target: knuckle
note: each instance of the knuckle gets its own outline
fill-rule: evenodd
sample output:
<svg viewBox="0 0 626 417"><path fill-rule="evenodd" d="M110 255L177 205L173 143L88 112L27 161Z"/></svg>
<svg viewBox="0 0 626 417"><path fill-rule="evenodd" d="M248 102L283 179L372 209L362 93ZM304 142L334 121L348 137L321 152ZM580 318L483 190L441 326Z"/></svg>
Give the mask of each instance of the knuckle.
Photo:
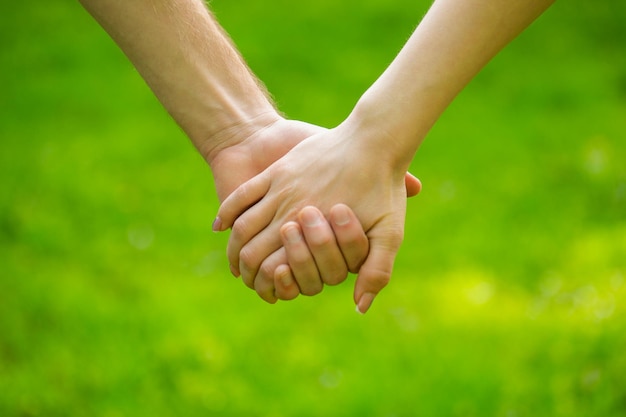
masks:
<svg viewBox="0 0 626 417"><path fill-rule="evenodd" d="M249 225L245 218L241 216L237 218L233 224L231 234L231 239L238 241L244 240L248 233Z"/></svg>
<svg viewBox="0 0 626 417"><path fill-rule="evenodd" d="M310 258L306 256L302 255L295 255L289 258L289 263L292 268L292 269L297 270L307 269L307 267L310 261Z"/></svg>
<svg viewBox="0 0 626 417"><path fill-rule="evenodd" d="M308 251L288 251L288 260L289 264L293 270L299 270L306 269L308 265L312 263L313 261Z"/></svg>
<svg viewBox="0 0 626 417"><path fill-rule="evenodd" d="M404 228L400 226L396 226L390 230L388 235L384 238L384 245L390 250L395 252L399 249L402 244L404 240Z"/></svg>
<svg viewBox="0 0 626 417"><path fill-rule="evenodd" d="M254 251L246 247L241 249L239 255L240 263L244 269L250 272L254 272L258 269L259 263Z"/></svg>
<svg viewBox="0 0 626 417"><path fill-rule="evenodd" d="M348 268L349 272L354 274L358 273L361 268L362 264L363 266L364 261L363 259L359 259L350 262Z"/></svg>
<svg viewBox="0 0 626 417"><path fill-rule="evenodd" d="M369 283L372 287L377 289L381 289L387 286L390 281L391 275L387 271L379 270L375 270L369 277Z"/></svg>
<svg viewBox="0 0 626 417"><path fill-rule="evenodd" d="M391 278L393 266L391 265L378 265L376 266L370 265L366 268L362 268L358 279L368 291L376 293L388 285Z"/></svg>
<svg viewBox="0 0 626 417"><path fill-rule="evenodd" d="M324 234L317 235L309 238L310 240L310 245L312 249L318 249L327 247L336 244L336 241L333 235L324 233Z"/></svg>
<svg viewBox="0 0 626 417"><path fill-rule="evenodd" d="M272 292L264 291L262 292L257 292L260 298L270 304L275 304L277 300L277 299Z"/></svg>
<svg viewBox="0 0 626 417"><path fill-rule="evenodd" d="M323 276L323 280L325 284L333 286L342 283L347 277L347 271L344 267L340 269L336 269L327 274Z"/></svg>
<svg viewBox="0 0 626 417"><path fill-rule="evenodd" d="M350 251L344 251L344 255L349 272L353 273L357 273L365 262L367 258L369 251L369 244L367 241L361 245L353 245Z"/></svg>
<svg viewBox="0 0 626 417"><path fill-rule="evenodd" d="M236 196L239 201L248 201L251 195L251 185L250 181L247 181L240 185L239 186L236 190Z"/></svg>
<svg viewBox="0 0 626 417"><path fill-rule="evenodd" d="M242 274L241 278L243 283L249 288L253 290L254 290L254 277L248 274L242 273Z"/></svg>
<svg viewBox="0 0 626 417"><path fill-rule="evenodd" d="M302 295L309 296L314 296L322 292L323 288L323 286L321 282L317 282L315 283L311 283L308 285L302 287L301 290Z"/></svg>
<svg viewBox="0 0 626 417"><path fill-rule="evenodd" d="M273 278L275 269L275 265L273 263L267 262L263 262L259 268L258 277L265 279Z"/></svg>
<svg viewBox="0 0 626 417"><path fill-rule="evenodd" d="M257 276L254 286L255 286L255 290L260 297L268 303L273 304L277 301L277 299L274 293L273 280L266 279L268 277Z"/></svg>
<svg viewBox="0 0 626 417"><path fill-rule="evenodd" d="M277 287L275 295L280 300L287 301L292 300L298 297L299 293L299 289L297 287L289 288L289 289Z"/></svg>
<svg viewBox="0 0 626 417"><path fill-rule="evenodd" d="M342 274L344 275L338 274L336 274L329 277L325 277L324 279L324 283L331 286L336 285L338 285L345 281L348 276L348 274Z"/></svg>

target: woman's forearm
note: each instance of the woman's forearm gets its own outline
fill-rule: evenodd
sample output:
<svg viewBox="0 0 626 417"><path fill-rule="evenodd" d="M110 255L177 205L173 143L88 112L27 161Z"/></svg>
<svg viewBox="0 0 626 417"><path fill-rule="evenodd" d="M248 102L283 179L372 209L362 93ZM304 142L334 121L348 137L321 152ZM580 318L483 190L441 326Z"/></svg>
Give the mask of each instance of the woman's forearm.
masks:
<svg viewBox="0 0 626 417"><path fill-rule="evenodd" d="M262 88L228 38L201 0L80 0L83 5L110 35L129 58L163 105L191 139L198 150L208 159L218 150L227 145L230 131L250 122L264 124L277 117L273 106Z"/></svg>
<svg viewBox="0 0 626 417"><path fill-rule="evenodd" d="M402 170L406 170L418 147L432 126L450 103L475 75L505 46L552 4L554 0L436 0L431 8L394 61L381 76L361 98L347 122L364 132L364 140L379 149L386 149L392 162Z"/></svg>

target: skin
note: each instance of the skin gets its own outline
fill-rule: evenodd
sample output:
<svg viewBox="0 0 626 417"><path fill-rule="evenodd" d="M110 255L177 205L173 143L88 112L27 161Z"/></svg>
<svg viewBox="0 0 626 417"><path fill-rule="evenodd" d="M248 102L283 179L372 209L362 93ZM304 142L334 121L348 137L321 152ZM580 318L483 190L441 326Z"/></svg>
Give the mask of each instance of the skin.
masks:
<svg viewBox="0 0 626 417"><path fill-rule="evenodd" d="M261 172L306 138L322 133L327 130L304 122L285 119L278 113L262 85L252 73L226 34L201 0L81 0L82 4L111 36L132 62L159 100L185 132L211 168L218 197L222 201L237 187ZM367 256L368 242L357 219L351 211L346 227L334 228L323 218L320 227L298 229L302 241L285 240L286 246L271 259L263 263L261 270L265 285L258 292L267 302L274 302L279 298L292 300L300 291L300 280L307 293L309 284L316 278L315 286L342 281ZM418 179L406 174L407 195L416 195L422 187ZM274 291L274 281L287 282L283 276L288 273L294 281ZM313 245L305 256L300 243L310 241ZM289 266L289 259L294 259L294 265ZM255 284L245 281L252 289Z"/></svg>
<svg viewBox="0 0 626 417"><path fill-rule="evenodd" d="M273 274L275 296L283 300L293 299L300 294L313 295L321 292L323 285L337 285L344 281L348 272L357 273L365 258L363 254L368 252L369 243L360 223L352 211L346 206L339 204L331 209L327 223L320 210L312 206L305 207L298 213L298 222L287 222L281 229L281 236L289 264L295 266L279 265ZM265 279L261 273L260 278L254 281L258 292L271 291L272 272ZM332 243L336 241L338 248ZM272 265L269 270L274 270Z"/></svg>
<svg viewBox="0 0 626 417"><path fill-rule="evenodd" d="M370 246L369 254L360 269L355 287L354 300L360 312L365 313L370 307L375 297L389 282L396 254L403 238L406 197L403 176L419 146L432 126L450 103L465 86L497 53L549 7L553 0L436 0L395 60L361 98L348 118L335 128L315 135L301 142L283 157L257 176L241 186L224 201L217 214L223 228L232 227L228 248L230 265L237 265L245 281L255 282L260 265L282 246L280 230L283 225L298 218L300 209L313 204L326 214L339 202L351 207L365 230Z"/></svg>

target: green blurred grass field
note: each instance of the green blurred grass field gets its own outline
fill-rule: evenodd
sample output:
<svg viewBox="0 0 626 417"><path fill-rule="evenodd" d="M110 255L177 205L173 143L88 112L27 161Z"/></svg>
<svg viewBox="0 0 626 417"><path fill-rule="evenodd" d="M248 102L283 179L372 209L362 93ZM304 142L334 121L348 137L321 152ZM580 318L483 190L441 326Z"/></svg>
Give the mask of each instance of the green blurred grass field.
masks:
<svg viewBox="0 0 626 417"><path fill-rule="evenodd" d="M389 417L412 416L626 416L626 2L559 2L482 72L448 109L420 150L411 168L424 182L424 193L409 202L405 239L391 283L364 318L354 313L351 280L316 297L269 306L229 275L225 255L226 235L211 234L210 225L218 206L208 168L115 45L77 2L55 0L44 3L8 2L0 8L0 416L374 416ZM275 2L212 0L215 13L288 116L332 127L346 116L358 98L390 62L428 7L428 1L331 1Z"/></svg>

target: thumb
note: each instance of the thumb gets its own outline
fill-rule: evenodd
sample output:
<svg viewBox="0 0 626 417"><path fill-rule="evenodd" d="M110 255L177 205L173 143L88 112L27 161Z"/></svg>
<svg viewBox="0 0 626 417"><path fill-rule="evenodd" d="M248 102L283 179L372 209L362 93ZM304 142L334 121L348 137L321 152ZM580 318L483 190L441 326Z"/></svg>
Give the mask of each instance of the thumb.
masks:
<svg viewBox="0 0 626 417"><path fill-rule="evenodd" d="M406 172L405 177L405 185L407 197L413 197L417 195L421 192L422 188L422 184L420 180L409 172Z"/></svg>
<svg viewBox="0 0 626 417"><path fill-rule="evenodd" d="M368 311L375 298L382 289L389 283L391 276L396 255L403 237L402 227L396 230L390 229L386 234L379 237L375 236L370 236L370 249L368 257L360 269L357 278L355 286L354 299L358 312L364 314Z"/></svg>
<svg viewBox="0 0 626 417"><path fill-rule="evenodd" d="M221 204L218 210L217 216L213 223L213 231L217 232L226 230L232 226L237 218L253 205L263 198L270 188L271 180L269 169L267 169L246 182L242 184L225 199Z"/></svg>

